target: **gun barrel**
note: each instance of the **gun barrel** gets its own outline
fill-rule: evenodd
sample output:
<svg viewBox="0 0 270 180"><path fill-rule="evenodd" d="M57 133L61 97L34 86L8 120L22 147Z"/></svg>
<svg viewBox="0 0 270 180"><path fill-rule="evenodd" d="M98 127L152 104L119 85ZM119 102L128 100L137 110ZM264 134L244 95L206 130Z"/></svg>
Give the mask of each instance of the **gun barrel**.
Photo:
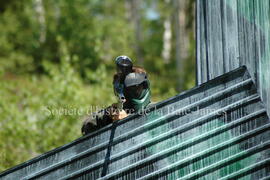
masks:
<svg viewBox="0 0 270 180"><path fill-rule="evenodd" d="M119 99L123 104L126 100L126 99L124 95L125 94L120 93L122 94L119 94Z"/></svg>

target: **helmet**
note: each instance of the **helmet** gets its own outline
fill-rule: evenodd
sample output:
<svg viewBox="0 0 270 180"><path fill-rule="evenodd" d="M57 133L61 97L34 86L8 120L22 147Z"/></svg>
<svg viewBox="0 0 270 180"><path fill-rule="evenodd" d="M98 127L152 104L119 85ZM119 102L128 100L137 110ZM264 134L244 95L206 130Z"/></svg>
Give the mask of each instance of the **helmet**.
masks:
<svg viewBox="0 0 270 180"><path fill-rule="evenodd" d="M150 84L146 74L144 73L140 73L132 72L134 73L129 73L126 77L124 83L125 87L125 91L124 93L127 100L130 104L131 107L136 111L138 111L145 108L150 102L151 97Z"/></svg>
<svg viewBox="0 0 270 180"><path fill-rule="evenodd" d="M123 56L118 56L115 60L115 61L117 68L117 72L124 75L128 75L127 74L132 72L132 70L133 64L131 59L127 56L121 55Z"/></svg>

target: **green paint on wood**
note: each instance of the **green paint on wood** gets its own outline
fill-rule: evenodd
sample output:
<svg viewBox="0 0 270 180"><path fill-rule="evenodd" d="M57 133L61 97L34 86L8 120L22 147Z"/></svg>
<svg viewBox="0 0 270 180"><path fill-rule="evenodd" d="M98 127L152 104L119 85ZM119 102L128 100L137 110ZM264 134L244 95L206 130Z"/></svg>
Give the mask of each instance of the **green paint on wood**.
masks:
<svg viewBox="0 0 270 180"><path fill-rule="evenodd" d="M197 58L198 82L199 84L215 77L219 76L221 71L227 72L236 68L235 65L239 66L246 65L250 73L258 88L258 90L268 110L270 116L270 0L213 0L213 4L212 0L198 1L197 12L198 16L197 21L197 27L201 28L197 30L197 37L198 49ZM213 59L211 55L213 51L218 52L216 46L212 45L216 43L211 39L221 39L220 36L222 36L222 52ZM218 31L214 32L211 25L218 25L222 23L222 34ZM221 65L214 68L212 64L217 63ZM217 8L221 9L218 12L213 10ZM221 19L211 18L221 16ZM218 2L221 6L215 6Z"/></svg>
<svg viewBox="0 0 270 180"><path fill-rule="evenodd" d="M160 143L154 145L147 149L147 152L153 155L159 153L163 153L170 148L175 147L176 151L173 154L166 157L161 161L160 166L165 166L172 165L176 162L180 162L203 151L204 151L221 144L228 140L232 139L235 137L230 131L226 131L210 138L200 143L191 146L181 150L177 152L177 149L181 149L181 147L188 143L192 143L197 138L201 136L206 136L210 133L212 133L218 129L226 128L228 125L224 122L227 118L225 114L222 118L216 119L208 122L197 127L170 138ZM203 159L195 161L189 165L185 165L172 173L168 174L167 179L172 180L179 178L185 178L185 176L189 176L192 171L197 171L203 169L207 169L207 167L224 159L233 155L243 152L243 149L239 148L239 144L236 144L216 153L212 154L208 156ZM260 156L261 155L257 153L246 158L238 161L227 166L223 168L218 169L215 177L211 176L213 178L219 178L224 177L230 174L238 171L246 167L255 163ZM171 130L167 123L166 123L148 131L149 135L148 139L152 139ZM152 112L147 118L149 122L163 117L163 115ZM246 179L250 179L250 177L246 175Z"/></svg>

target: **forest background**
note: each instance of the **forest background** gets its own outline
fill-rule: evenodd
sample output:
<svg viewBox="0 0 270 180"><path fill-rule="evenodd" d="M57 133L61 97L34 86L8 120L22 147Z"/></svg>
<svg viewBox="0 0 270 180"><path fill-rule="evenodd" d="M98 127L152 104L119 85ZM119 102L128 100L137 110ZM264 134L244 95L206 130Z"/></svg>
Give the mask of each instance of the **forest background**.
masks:
<svg viewBox="0 0 270 180"><path fill-rule="evenodd" d="M115 71L114 58L120 55L127 55L134 60L134 64L142 66L148 71L151 84L152 101L157 102L166 99L194 86L195 82L195 32L194 28L195 20L195 0L108 0L104 1L96 0L10 0L0 0L0 172L50 150L65 144L81 136L80 130L83 118L90 112L109 105L116 101L112 86L112 77Z"/></svg>

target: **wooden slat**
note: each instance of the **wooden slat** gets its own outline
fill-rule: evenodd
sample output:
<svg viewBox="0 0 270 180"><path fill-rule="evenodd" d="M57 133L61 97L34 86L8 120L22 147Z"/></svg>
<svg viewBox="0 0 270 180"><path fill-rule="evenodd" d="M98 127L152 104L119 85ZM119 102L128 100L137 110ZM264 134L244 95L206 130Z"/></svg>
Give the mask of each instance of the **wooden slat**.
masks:
<svg viewBox="0 0 270 180"><path fill-rule="evenodd" d="M270 83L269 79L270 75L270 25L270 3L269 1L261 0L254 0L255 16L256 31L255 32L256 42L256 47L257 51L256 52L258 60L255 62L259 65L257 65L257 83L259 90L259 91L262 96L262 98L268 108L269 111L270 109Z"/></svg>
<svg viewBox="0 0 270 180"><path fill-rule="evenodd" d="M207 33L207 40L206 38L207 44L208 62L209 74L209 78L212 79L224 73L223 54L222 38L222 34L221 11L221 2L216 0L212 1L204 1L206 4L206 10L205 8L206 16L206 22L205 24L207 28L206 35Z"/></svg>
<svg viewBox="0 0 270 180"><path fill-rule="evenodd" d="M207 30L207 26L205 25L206 21L205 3L203 1L197 0L196 8L197 10L196 16L197 20L196 31L197 39L196 43L197 49L196 53L197 65L197 85L207 81L209 79L207 76L208 72L207 71L208 59L208 55L206 52L207 44L207 40L206 42L207 36L206 32Z"/></svg>
<svg viewBox="0 0 270 180"><path fill-rule="evenodd" d="M223 58L225 72L229 72L229 71L238 67L239 67L239 55L238 33L238 29L237 8L237 1L235 0L227 0L225 1L221 1L222 8L221 11L221 16L222 26L223 38L222 43L223 41L223 48L224 60Z"/></svg>
<svg viewBox="0 0 270 180"><path fill-rule="evenodd" d="M257 59L256 55L255 34L254 13L254 1L252 0L237 0L237 4L238 12L237 10L238 16L238 37L239 45L240 51L239 49L240 57L240 65L246 65L252 78L256 83L256 68L257 64L256 63Z"/></svg>

